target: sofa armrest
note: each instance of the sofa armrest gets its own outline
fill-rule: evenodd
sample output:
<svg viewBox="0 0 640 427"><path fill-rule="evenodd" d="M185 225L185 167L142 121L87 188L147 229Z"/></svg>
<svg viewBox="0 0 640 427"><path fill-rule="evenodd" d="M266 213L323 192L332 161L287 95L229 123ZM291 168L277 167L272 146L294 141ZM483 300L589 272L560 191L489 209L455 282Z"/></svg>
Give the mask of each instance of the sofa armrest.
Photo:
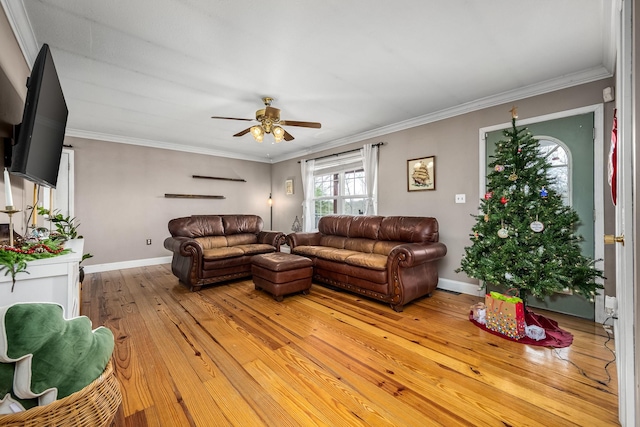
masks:
<svg viewBox="0 0 640 427"><path fill-rule="evenodd" d="M424 263L437 260L443 258L447 252L447 248L443 243L437 242L423 244L421 243L409 243L399 245L393 248L389 255L389 261L392 262L398 257L398 264L402 267L410 267Z"/></svg>
<svg viewBox="0 0 640 427"><path fill-rule="evenodd" d="M301 232L297 233L292 233L286 236L286 241L292 250L297 246L316 246L320 244L320 240L321 234L318 232Z"/></svg>
<svg viewBox="0 0 640 427"><path fill-rule="evenodd" d="M281 232L273 231L260 231L257 236L258 243L271 245L275 247L277 252L281 251L279 246L285 242L285 234Z"/></svg>
<svg viewBox="0 0 640 427"><path fill-rule="evenodd" d="M167 237L164 242L164 247L169 250L178 255L188 257L195 257L199 259L203 256L203 249L200 243L194 239L186 237Z"/></svg>

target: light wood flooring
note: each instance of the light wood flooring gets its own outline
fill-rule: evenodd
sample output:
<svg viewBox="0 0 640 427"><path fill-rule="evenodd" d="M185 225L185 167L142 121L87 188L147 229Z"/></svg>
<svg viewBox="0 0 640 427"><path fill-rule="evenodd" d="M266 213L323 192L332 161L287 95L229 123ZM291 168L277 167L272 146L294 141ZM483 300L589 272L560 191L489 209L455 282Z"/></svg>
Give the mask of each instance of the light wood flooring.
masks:
<svg viewBox="0 0 640 427"><path fill-rule="evenodd" d="M387 305L314 284L309 295L291 295L279 304L264 292L255 290L250 280L209 287L193 294L178 284L168 264L86 275L82 296L82 314L89 316L94 326L105 325L115 333L114 367L122 387L123 403L115 419L114 426L432 426L617 426L617 387L614 362L607 369L613 379L608 381L605 366L614 356L605 346L607 335L601 325L559 314L537 311L559 322L560 327L574 334L574 342L570 347L556 350L512 342L479 329L468 320L469 306L480 299L441 291L407 305L403 313L396 313ZM612 339L606 345L613 350Z"/></svg>

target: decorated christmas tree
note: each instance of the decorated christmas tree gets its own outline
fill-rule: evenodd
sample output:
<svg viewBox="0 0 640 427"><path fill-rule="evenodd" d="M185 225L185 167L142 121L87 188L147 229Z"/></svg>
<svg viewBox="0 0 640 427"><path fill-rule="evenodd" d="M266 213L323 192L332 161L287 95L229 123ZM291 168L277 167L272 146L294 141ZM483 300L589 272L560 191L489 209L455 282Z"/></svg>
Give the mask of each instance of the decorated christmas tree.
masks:
<svg viewBox="0 0 640 427"><path fill-rule="evenodd" d="M521 298L525 299L528 293L540 298L568 289L592 301L598 289L603 288L595 279L603 277L602 272L595 267L595 261L582 255L579 243L583 239L575 232L580 219L575 210L563 203L562 196L554 188L554 181L548 175L549 164L539 148L539 143L526 128L516 128L517 116L515 106L512 112L512 127L503 131L504 138L498 142L495 153L489 166L491 170L487 177L487 191L480 203L481 213L476 216L476 224L472 227L471 246L467 247L458 272L463 271L469 276L498 287L504 291L512 288L518 290Z"/></svg>

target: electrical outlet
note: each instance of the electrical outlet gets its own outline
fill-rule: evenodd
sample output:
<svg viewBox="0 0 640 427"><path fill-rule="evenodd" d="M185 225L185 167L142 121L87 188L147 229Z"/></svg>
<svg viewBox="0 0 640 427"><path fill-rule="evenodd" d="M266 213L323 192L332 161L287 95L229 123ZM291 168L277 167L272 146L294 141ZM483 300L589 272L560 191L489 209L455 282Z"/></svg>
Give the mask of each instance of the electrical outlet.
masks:
<svg viewBox="0 0 640 427"><path fill-rule="evenodd" d="M466 195L464 194L456 194L455 197L455 203L466 203Z"/></svg>
<svg viewBox="0 0 640 427"><path fill-rule="evenodd" d="M147 239L146 242L147 245L151 245L152 243L152 239Z"/></svg>
<svg viewBox="0 0 640 427"><path fill-rule="evenodd" d="M617 301L616 297L612 296L605 296L605 311L606 315L611 316L616 316L617 314Z"/></svg>

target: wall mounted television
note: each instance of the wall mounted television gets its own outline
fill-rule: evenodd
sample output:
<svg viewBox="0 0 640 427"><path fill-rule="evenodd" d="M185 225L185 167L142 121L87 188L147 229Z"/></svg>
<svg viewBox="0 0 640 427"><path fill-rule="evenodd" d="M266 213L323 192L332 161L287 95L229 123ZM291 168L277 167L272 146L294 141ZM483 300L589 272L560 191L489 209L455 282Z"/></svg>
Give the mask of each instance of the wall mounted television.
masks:
<svg viewBox="0 0 640 427"><path fill-rule="evenodd" d="M58 174L68 114L68 110L57 73L48 44L43 44L36 59L30 76L27 81L27 93L22 120L22 123L14 127L14 144L12 148L10 172L42 186L56 188Z"/></svg>

